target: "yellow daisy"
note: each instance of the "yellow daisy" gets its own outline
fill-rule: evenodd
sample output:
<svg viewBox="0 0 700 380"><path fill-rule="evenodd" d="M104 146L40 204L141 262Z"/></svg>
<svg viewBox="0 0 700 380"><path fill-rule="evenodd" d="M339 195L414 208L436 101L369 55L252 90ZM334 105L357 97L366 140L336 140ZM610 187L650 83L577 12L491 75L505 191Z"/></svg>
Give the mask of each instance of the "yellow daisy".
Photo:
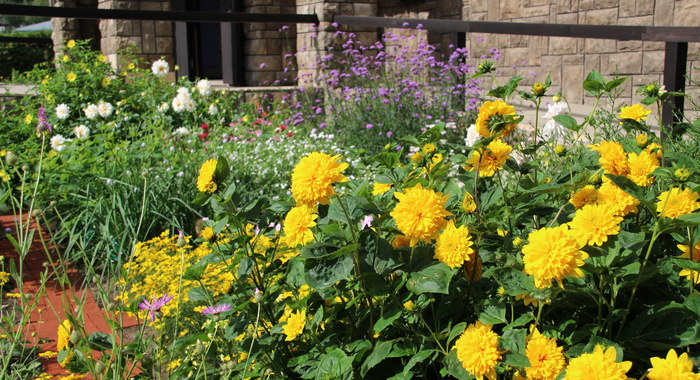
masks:
<svg viewBox="0 0 700 380"><path fill-rule="evenodd" d="M576 239L570 232L567 225L564 225L552 228L541 228L540 230L531 232L528 237L529 243L522 248L524 267L524 273L535 276L535 286L541 289L551 287L552 280L556 280L559 286L563 288L562 281L565 276L576 277L584 277L583 272L578 268L585 264L583 260L588 259L588 254L579 249L579 244Z"/></svg>
<svg viewBox="0 0 700 380"><path fill-rule="evenodd" d="M680 188L673 188L670 190L664 192L658 196L659 202L656 203L659 217L668 217L674 219L679 217L679 216L691 213L700 208L700 204L697 200L699 195L697 192L692 192L687 188L680 190Z"/></svg>
<svg viewBox="0 0 700 380"><path fill-rule="evenodd" d="M666 359L662 359L658 357L651 358L652 369L648 374L648 380L700 380L700 374L693 373L694 362L690 360L687 353L684 353L679 357L674 349L670 349L667 354Z"/></svg>
<svg viewBox="0 0 700 380"><path fill-rule="evenodd" d="M440 232L447 224L445 217L451 215L444 206L450 195L444 195L429 189L423 189L419 182L415 187L408 189L403 193L396 192L394 195L399 201L392 212L390 214L394 219L399 230L410 239L410 246L414 247L420 240L431 245L433 240L438 238Z"/></svg>
<svg viewBox="0 0 700 380"><path fill-rule="evenodd" d="M313 233L310 228L316 225L315 219L317 219L318 215L312 213L312 209L304 205L292 208L288 213L284 221L284 231L286 236L285 241L288 246L293 248L299 245L304 245L312 241L313 241Z"/></svg>
<svg viewBox="0 0 700 380"><path fill-rule="evenodd" d="M443 262L451 268L461 265L466 261L470 260L470 256L473 252L471 239L468 228L465 226L455 227L454 220L450 220L445 229L439 236L435 245L435 253L434 258Z"/></svg>
<svg viewBox="0 0 700 380"><path fill-rule="evenodd" d="M209 159L201 167L197 182L197 187L200 192L207 192L214 193L217 189L217 185L213 178L218 162L217 160L213 159Z"/></svg>
<svg viewBox="0 0 700 380"><path fill-rule="evenodd" d="M516 112L514 107L509 105L501 100L492 101L486 101L479 109L477 120L475 123L476 130L482 137L486 138L491 137L492 134L499 132L493 130L493 124L505 115L511 115L515 116ZM506 136L511 133L511 131L515 129L516 124L507 124L503 130L504 132L502 136Z"/></svg>
<svg viewBox="0 0 700 380"><path fill-rule="evenodd" d="M580 357L572 359L568 367L564 380L590 380L594 379L609 380L628 380L626 373L632 368L632 362L627 361L618 363L616 361L617 354L614 347L610 347L606 350L600 345L596 345L593 353L583 353Z"/></svg>
<svg viewBox="0 0 700 380"><path fill-rule="evenodd" d="M466 170L473 171L479 170L479 177L490 177L494 175L496 171L501 169L510 156L509 154L512 152L513 148L505 143L502 142L501 139L496 139L490 143L486 148L479 151L475 150L467 161Z"/></svg>
<svg viewBox="0 0 700 380"><path fill-rule="evenodd" d="M344 182L348 180L341 172L347 168L349 164L337 162L340 156L331 156L325 153L314 152L302 158L292 173L292 181L291 192L298 206L302 205L306 205L315 209L317 203L328 204L332 195L336 194L332 186L336 182Z"/></svg>
<svg viewBox="0 0 700 380"><path fill-rule="evenodd" d="M457 356L465 369L479 380L483 380L484 375L491 380L496 380L497 376L495 369L496 364L502 357L503 352L499 350L498 343L499 336L492 330L492 325L484 325L478 321L474 324L470 324L457 340L453 349L457 349Z"/></svg>
<svg viewBox="0 0 700 380"><path fill-rule="evenodd" d="M597 205L589 204L578 210L575 217L569 224L572 233L581 244L594 244L600 246L607 241L609 235L617 235L620 230L619 224L624 218L615 215L615 210L603 205Z"/></svg>

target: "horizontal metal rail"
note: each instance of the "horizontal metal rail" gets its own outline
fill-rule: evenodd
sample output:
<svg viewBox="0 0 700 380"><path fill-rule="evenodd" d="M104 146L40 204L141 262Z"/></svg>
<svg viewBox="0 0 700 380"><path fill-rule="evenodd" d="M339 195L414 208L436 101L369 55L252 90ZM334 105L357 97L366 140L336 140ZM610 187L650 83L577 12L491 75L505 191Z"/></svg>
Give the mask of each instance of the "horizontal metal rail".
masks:
<svg viewBox="0 0 700 380"><path fill-rule="evenodd" d="M51 38L29 37L16 37L0 36L0 43L33 43L51 45L53 44L53 40Z"/></svg>
<svg viewBox="0 0 700 380"><path fill-rule="evenodd" d="M75 8L0 4L0 14L7 15L38 16L42 17L88 19L107 19L153 21L176 21L185 22L218 23L226 22L233 23L251 23L255 22L276 23L319 23L318 15L312 14L278 14L244 13L198 12L174 11L150 11L138 10L104 9Z"/></svg>

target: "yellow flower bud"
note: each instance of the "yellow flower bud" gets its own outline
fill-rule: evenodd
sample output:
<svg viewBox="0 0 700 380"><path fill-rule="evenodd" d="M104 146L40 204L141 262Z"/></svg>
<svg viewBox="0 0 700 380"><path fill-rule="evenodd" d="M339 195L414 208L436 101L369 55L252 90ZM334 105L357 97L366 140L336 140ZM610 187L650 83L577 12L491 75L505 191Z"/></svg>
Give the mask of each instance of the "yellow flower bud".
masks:
<svg viewBox="0 0 700 380"><path fill-rule="evenodd" d="M683 168L679 168L674 172L674 177L675 175L676 179L682 182L687 181L691 173L689 169Z"/></svg>
<svg viewBox="0 0 700 380"><path fill-rule="evenodd" d="M544 95L544 87L542 83L538 82L533 85L532 90L534 94L539 96Z"/></svg>
<svg viewBox="0 0 700 380"><path fill-rule="evenodd" d="M423 146L422 150L424 155L427 156L431 156L435 151L435 145L433 144L427 144Z"/></svg>
<svg viewBox="0 0 700 380"><path fill-rule="evenodd" d="M646 135L642 134L641 134L636 137L636 139L637 145L642 149L646 147L648 143L648 139Z"/></svg>
<svg viewBox="0 0 700 380"><path fill-rule="evenodd" d="M411 156L411 160L415 163L419 163L422 161L423 157L421 153L419 152L417 152Z"/></svg>

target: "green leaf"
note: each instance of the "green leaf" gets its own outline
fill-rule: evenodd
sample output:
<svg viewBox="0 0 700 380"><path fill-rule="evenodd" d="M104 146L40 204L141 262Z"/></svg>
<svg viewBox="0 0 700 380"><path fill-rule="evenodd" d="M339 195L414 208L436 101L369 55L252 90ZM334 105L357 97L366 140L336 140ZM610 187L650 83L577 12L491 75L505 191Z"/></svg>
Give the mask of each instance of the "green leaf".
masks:
<svg viewBox="0 0 700 380"><path fill-rule="evenodd" d="M386 283L385 277L377 273L371 272L362 273L362 278L365 286L367 287L369 294L375 297L380 297L388 295L391 292Z"/></svg>
<svg viewBox="0 0 700 380"><path fill-rule="evenodd" d="M403 373L405 375L417 364L423 361L438 350L432 349L427 349L419 352L412 357L408 362L404 368Z"/></svg>
<svg viewBox="0 0 700 380"><path fill-rule="evenodd" d="M576 132L577 131L581 128L578 124L576 120L572 117L568 115L564 114L560 115L558 115L554 116L554 120L558 123L571 130Z"/></svg>
<svg viewBox="0 0 700 380"><path fill-rule="evenodd" d="M248 276L252 271L255 265L255 260L251 257L244 257L239 264L238 267L236 275L240 277Z"/></svg>
<svg viewBox="0 0 700 380"><path fill-rule="evenodd" d="M657 304L638 315L626 331L623 340L635 347L643 347L653 350L667 350L671 348L687 346L693 344L700 343L700 325L697 314L681 305L673 302L666 302Z"/></svg>
<svg viewBox="0 0 700 380"><path fill-rule="evenodd" d="M622 78L617 78L612 80L605 83L605 92L609 92L618 87L625 82L628 78L629 77L620 77Z"/></svg>
<svg viewBox="0 0 700 380"><path fill-rule="evenodd" d="M209 294L209 290L201 287L195 287L197 288L192 288L188 293L188 297L190 301L193 301L208 300L207 294Z"/></svg>
<svg viewBox="0 0 700 380"><path fill-rule="evenodd" d="M513 352L524 354L525 352L526 344L527 330L523 329L512 329L504 332L502 336L499 339L500 344L503 349Z"/></svg>
<svg viewBox="0 0 700 380"><path fill-rule="evenodd" d="M535 290L532 279L527 275L521 271L515 269L513 268L506 267L502 268L498 268L491 272L491 276L499 285L503 287L509 296L515 296Z"/></svg>
<svg viewBox="0 0 700 380"><path fill-rule="evenodd" d="M213 228L213 231L214 235L218 235L225 228L229 221L228 217L225 217L218 221L217 221Z"/></svg>
<svg viewBox="0 0 700 380"><path fill-rule="evenodd" d="M398 163L400 158L400 154L396 153L382 152L374 157L374 160L388 168L393 169Z"/></svg>
<svg viewBox="0 0 700 380"><path fill-rule="evenodd" d="M205 263L201 265L197 265L190 267L188 267L183 275L183 279L186 280L193 281L197 281L201 279L202 278L207 266L207 265L206 261Z"/></svg>
<svg viewBox="0 0 700 380"><path fill-rule="evenodd" d="M464 331L467 325L467 323L465 322L461 322L453 327L450 332L447 342L448 345L456 336L461 335Z"/></svg>
<svg viewBox="0 0 700 380"><path fill-rule="evenodd" d="M390 353L393 346L393 342L389 341L384 342L378 342L374 349L367 358L362 365L360 373L363 378L369 370L378 364L386 358Z"/></svg>
<svg viewBox="0 0 700 380"><path fill-rule="evenodd" d="M449 353L443 360L443 364L447 369L448 373L458 379L463 380L470 380L475 379L475 376L471 375L463 366L457 355L457 350L453 349Z"/></svg>
<svg viewBox="0 0 700 380"><path fill-rule="evenodd" d="M424 293L437 293L448 294L449 290L449 286L452 276L452 270L443 262L437 262L417 272L411 273L410 277L406 285L407 289L417 295Z"/></svg>
<svg viewBox="0 0 700 380"><path fill-rule="evenodd" d="M605 88L605 81L601 73L594 70L592 70L584 81L583 84L583 88L589 93L595 96L600 94Z"/></svg>
<svg viewBox="0 0 700 380"><path fill-rule="evenodd" d="M700 315L700 293L696 290L694 290L686 299L683 304L685 307L691 310L697 314L699 317Z"/></svg>
<svg viewBox="0 0 700 380"><path fill-rule="evenodd" d="M216 182L220 184L225 182L228 177L230 170L227 159L222 155L220 155L217 160L217 165L215 171L214 177Z"/></svg>
<svg viewBox="0 0 700 380"><path fill-rule="evenodd" d="M285 214L290 211L292 207L294 207L295 206L291 203L282 201L278 201L272 204L271 204L269 208L268 209L275 212L279 214Z"/></svg>
<svg viewBox="0 0 700 380"><path fill-rule="evenodd" d="M527 314L523 314L514 321L503 328L504 331L512 329L515 327L523 326L527 324L531 321L535 319L535 316L531 313L525 313Z"/></svg>
<svg viewBox="0 0 700 380"><path fill-rule="evenodd" d="M195 206L196 205L200 206L206 204L207 200L208 202L211 197L211 194L206 192L200 192L195 198L192 202Z"/></svg>
<svg viewBox="0 0 700 380"><path fill-rule="evenodd" d="M329 287L344 279L348 279L353 268L353 259L351 255L345 255L333 260L308 260L306 264L305 278L306 283L312 288L320 289Z"/></svg>
<svg viewBox="0 0 700 380"><path fill-rule="evenodd" d="M646 105L650 105L656 102L659 99L656 97L646 97L640 101L640 103Z"/></svg>
<svg viewBox="0 0 700 380"><path fill-rule="evenodd" d="M525 354L516 352L509 351L503 354L503 364L513 366L525 368L526 367L530 367L531 364L528 358Z"/></svg>
<svg viewBox="0 0 700 380"><path fill-rule="evenodd" d="M319 380L334 379L352 380L352 362L354 357L348 357L341 349L336 348L325 355L318 364L318 368L316 374L315 379Z"/></svg>
<svg viewBox="0 0 700 380"><path fill-rule="evenodd" d="M492 325L504 323L508 322L505 316L506 312L505 303L501 302L493 305L488 306L479 316L479 321L486 325Z"/></svg>
<svg viewBox="0 0 700 380"><path fill-rule="evenodd" d="M111 338L108 334L101 332L93 332L88 339L88 345L92 350L102 351L109 350L113 349L113 343Z"/></svg>
<svg viewBox="0 0 700 380"><path fill-rule="evenodd" d="M401 316L401 309L397 307L392 302L391 308L383 314L379 320L374 324L374 330L375 334L380 332L392 324L396 320Z"/></svg>

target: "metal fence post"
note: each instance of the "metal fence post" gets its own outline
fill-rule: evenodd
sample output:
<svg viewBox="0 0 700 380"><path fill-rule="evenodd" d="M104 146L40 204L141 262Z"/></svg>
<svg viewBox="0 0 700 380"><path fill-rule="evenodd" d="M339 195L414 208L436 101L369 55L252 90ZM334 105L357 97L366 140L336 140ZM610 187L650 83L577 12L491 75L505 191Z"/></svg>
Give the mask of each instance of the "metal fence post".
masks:
<svg viewBox="0 0 700 380"><path fill-rule="evenodd" d="M665 47L665 51L664 76L663 83L667 91L684 91L688 48L688 42L666 42ZM682 121L684 105L684 96L673 97L662 105L662 122L664 126L669 126L673 123ZM674 109L678 110L679 115L674 115Z"/></svg>

